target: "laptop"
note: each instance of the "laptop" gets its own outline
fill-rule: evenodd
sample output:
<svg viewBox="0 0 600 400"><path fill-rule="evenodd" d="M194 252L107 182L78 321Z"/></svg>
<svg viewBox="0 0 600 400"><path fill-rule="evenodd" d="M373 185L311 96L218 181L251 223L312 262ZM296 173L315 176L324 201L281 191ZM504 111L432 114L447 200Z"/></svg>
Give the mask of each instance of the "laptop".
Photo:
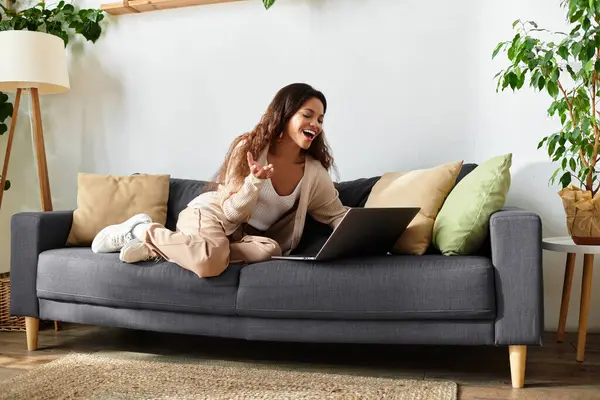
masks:
<svg viewBox="0 0 600 400"><path fill-rule="evenodd" d="M420 207L400 207L366 208L359 207L350 209L315 256L302 255L294 255L272 256L272 259L324 261L349 257L385 255L392 249L395 243L420 210Z"/></svg>

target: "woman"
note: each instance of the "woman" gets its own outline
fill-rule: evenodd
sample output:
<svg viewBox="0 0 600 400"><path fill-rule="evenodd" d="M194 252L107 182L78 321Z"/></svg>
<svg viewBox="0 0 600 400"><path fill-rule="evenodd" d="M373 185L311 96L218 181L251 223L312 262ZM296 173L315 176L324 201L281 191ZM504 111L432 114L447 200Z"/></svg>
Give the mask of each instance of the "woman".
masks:
<svg viewBox="0 0 600 400"><path fill-rule="evenodd" d="M93 252L109 252L120 251L120 260L130 263L156 258L160 258L176 263L202 277L213 277L221 274L230 263L251 263L269 260L273 255L288 254L299 244L307 212L318 221L335 228L347 211L340 201L328 171L333 165L333 159L323 134L322 126L327 104L324 95L307 84L296 83L283 88L277 93L260 122L251 132L242 135L234 140L216 177L217 189L198 195L179 215L176 233L152 222L149 216L140 214L121 224L107 227L97 235L92 246Z"/></svg>

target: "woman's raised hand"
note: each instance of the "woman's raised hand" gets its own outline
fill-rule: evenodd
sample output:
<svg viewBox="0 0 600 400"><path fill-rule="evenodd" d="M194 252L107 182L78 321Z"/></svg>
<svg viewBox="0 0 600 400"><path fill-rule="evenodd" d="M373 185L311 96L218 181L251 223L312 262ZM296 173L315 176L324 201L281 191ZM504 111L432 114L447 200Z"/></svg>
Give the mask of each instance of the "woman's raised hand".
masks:
<svg viewBox="0 0 600 400"><path fill-rule="evenodd" d="M263 167L259 163L255 161L251 153L249 151L247 154L247 159L250 171L256 178L261 179L269 179L273 175L274 169L272 164Z"/></svg>

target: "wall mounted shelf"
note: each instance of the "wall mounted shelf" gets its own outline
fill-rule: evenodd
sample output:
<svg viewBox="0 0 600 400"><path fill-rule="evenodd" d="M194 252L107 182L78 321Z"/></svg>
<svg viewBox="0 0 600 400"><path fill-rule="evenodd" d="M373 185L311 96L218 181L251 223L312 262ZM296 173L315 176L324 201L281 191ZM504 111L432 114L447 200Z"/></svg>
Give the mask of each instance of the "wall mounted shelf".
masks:
<svg viewBox="0 0 600 400"><path fill-rule="evenodd" d="M246 0L125 0L116 3L102 4L101 9L107 13L113 15L133 14L138 13L176 8L222 3L244 1Z"/></svg>

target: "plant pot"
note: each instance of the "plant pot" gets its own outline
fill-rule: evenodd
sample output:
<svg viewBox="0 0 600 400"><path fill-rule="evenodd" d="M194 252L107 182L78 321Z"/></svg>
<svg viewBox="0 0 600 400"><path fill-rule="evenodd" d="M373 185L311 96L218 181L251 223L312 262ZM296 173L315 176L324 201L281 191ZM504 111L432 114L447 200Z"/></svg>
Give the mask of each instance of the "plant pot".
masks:
<svg viewBox="0 0 600 400"><path fill-rule="evenodd" d="M558 193L562 200L566 216L566 221L569 234L575 243L579 245L600 245L600 196L592 197L591 191L583 190L571 185L562 190Z"/></svg>

